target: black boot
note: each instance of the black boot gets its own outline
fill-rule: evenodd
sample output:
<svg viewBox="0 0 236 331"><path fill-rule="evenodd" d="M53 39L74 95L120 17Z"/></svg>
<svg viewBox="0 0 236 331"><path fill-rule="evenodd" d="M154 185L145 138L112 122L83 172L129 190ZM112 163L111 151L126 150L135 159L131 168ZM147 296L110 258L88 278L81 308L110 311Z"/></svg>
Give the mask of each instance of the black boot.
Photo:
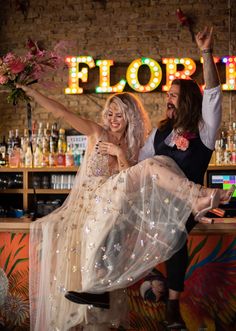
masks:
<svg viewBox="0 0 236 331"><path fill-rule="evenodd" d="M109 296L109 292L105 292L100 294L95 294L84 292L79 293L81 292L68 291L65 295L65 298L75 303L88 305L92 305L95 307L106 309L109 309L110 307L110 303L109 305L110 300Z"/></svg>
<svg viewBox="0 0 236 331"><path fill-rule="evenodd" d="M186 330L186 326L184 321L182 318L180 311L179 304L179 300L168 300L166 310L166 316L165 325L168 330L176 329L179 330Z"/></svg>

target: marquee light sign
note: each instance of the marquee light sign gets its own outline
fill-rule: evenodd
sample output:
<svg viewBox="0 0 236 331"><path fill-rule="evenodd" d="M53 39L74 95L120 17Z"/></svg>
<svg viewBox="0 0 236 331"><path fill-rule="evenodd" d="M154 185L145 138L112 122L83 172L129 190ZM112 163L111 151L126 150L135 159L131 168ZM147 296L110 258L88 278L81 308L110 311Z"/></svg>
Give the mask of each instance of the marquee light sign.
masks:
<svg viewBox="0 0 236 331"><path fill-rule="evenodd" d="M99 66L99 84L95 89L96 93L107 93L122 92L127 84L135 91L142 93L153 91L161 84L162 78L162 69L158 62L151 58L140 58L136 59L128 66L126 74L126 79L122 78L119 82L112 86L110 83L110 67L114 65L114 60L98 60L95 62L91 56L72 56L65 59L69 69L69 85L65 90L65 94L82 94L84 89L78 85L80 81L84 83L88 82L88 68L92 69ZM163 58L162 62L166 67L166 84L162 86L162 91L167 91L175 78L190 79L196 70L196 63L190 58ZM222 86L222 90L236 90L236 56L228 56L221 58L214 58L215 63L221 62L225 65L226 81ZM147 66L150 72L150 77L147 84L143 85L139 82L138 73L141 66ZM178 65L182 65L183 70L178 70ZM80 64L84 64L82 69L80 68ZM204 61L201 57L201 63Z"/></svg>

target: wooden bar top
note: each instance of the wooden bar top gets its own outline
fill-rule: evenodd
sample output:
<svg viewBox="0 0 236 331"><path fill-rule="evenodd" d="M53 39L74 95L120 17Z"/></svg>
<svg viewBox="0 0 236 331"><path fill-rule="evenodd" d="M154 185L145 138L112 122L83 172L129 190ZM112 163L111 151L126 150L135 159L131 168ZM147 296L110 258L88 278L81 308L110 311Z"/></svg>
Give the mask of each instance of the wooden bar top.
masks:
<svg viewBox="0 0 236 331"><path fill-rule="evenodd" d="M29 218L0 218L0 232L29 232L30 222L31 224L31 219Z"/></svg>
<svg viewBox="0 0 236 331"><path fill-rule="evenodd" d="M214 219L213 220L214 224L197 224L193 230L191 231L191 235L202 235L207 234L205 235L224 234L236 234L236 218L216 218ZM12 218L0 218L0 232L29 232L29 231L31 220L30 218L18 218L20 219Z"/></svg>

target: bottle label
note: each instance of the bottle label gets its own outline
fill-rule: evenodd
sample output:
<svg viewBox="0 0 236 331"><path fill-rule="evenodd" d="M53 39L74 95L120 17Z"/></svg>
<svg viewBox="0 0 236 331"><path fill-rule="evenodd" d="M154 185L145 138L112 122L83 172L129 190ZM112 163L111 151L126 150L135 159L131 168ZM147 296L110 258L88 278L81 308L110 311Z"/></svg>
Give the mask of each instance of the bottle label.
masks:
<svg viewBox="0 0 236 331"><path fill-rule="evenodd" d="M57 166L65 166L65 154L58 154L57 159Z"/></svg>
<svg viewBox="0 0 236 331"><path fill-rule="evenodd" d="M32 167L32 157L30 157L26 155L25 158L25 167Z"/></svg>
<svg viewBox="0 0 236 331"><path fill-rule="evenodd" d="M34 167L41 167L42 165L42 159L41 155L39 155L35 154L34 159Z"/></svg>
<svg viewBox="0 0 236 331"><path fill-rule="evenodd" d="M46 153L44 155L43 153L42 163L43 168L44 167L49 166L49 157Z"/></svg>
<svg viewBox="0 0 236 331"><path fill-rule="evenodd" d="M231 162L232 164L236 164L236 152L232 152L231 158Z"/></svg>
<svg viewBox="0 0 236 331"><path fill-rule="evenodd" d="M74 161L73 154L66 154L65 162L66 166L66 167L70 167L74 165Z"/></svg>
<svg viewBox="0 0 236 331"><path fill-rule="evenodd" d="M56 155L54 153L50 153L49 156L49 166L56 166Z"/></svg>

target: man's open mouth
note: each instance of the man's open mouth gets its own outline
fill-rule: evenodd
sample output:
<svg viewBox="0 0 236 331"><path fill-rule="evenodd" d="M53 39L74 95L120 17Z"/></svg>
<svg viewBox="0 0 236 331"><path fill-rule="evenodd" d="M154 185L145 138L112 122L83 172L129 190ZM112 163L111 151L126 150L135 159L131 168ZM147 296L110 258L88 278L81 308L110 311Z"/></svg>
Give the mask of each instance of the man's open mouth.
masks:
<svg viewBox="0 0 236 331"><path fill-rule="evenodd" d="M167 109L175 110L177 108L173 105L175 104L169 103L167 103Z"/></svg>

